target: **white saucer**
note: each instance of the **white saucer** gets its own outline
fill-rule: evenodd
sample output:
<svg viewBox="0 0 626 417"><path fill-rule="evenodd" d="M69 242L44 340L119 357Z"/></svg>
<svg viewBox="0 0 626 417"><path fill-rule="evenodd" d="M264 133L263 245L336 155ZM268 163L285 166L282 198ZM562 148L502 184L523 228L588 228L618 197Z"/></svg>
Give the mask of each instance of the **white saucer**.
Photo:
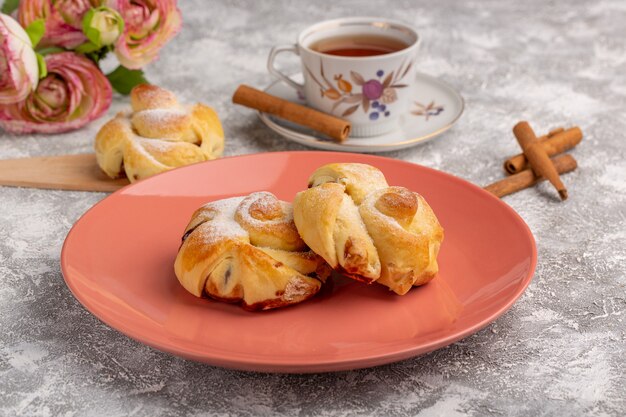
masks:
<svg viewBox="0 0 626 417"><path fill-rule="evenodd" d="M324 150L375 153L402 149L418 145L439 136L453 126L463 112L464 106L464 101L460 94L451 87L436 78L423 74L417 74L415 88L414 99L410 109L410 113L401 117L399 127L391 132L378 136L362 138L350 137L343 143L336 142L319 133L271 115L259 112L259 117L268 127L284 137L300 144ZM267 93L290 101L305 105L305 100L292 88L277 80L265 89ZM297 81L302 81L302 73L292 77Z"/></svg>

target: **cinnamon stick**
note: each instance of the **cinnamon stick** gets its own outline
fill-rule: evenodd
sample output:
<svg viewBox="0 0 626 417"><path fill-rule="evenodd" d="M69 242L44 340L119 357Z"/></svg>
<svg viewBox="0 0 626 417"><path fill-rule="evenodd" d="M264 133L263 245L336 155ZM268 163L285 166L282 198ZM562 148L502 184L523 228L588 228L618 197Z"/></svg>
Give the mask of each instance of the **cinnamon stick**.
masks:
<svg viewBox="0 0 626 417"><path fill-rule="evenodd" d="M498 197L502 197L532 186L544 180L544 177L538 177L531 169L527 169L512 175L483 188ZM560 174L566 173L574 170L577 166L576 160L569 154L557 156L551 159L556 171Z"/></svg>
<svg viewBox="0 0 626 417"><path fill-rule="evenodd" d="M532 169L537 176L545 177L557 190L561 199L564 200L568 198L567 190L560 178L552 162L536 137L534 132L526 120L514 125L513 132L523 150L526 157Z"/></svg>
<svg viewBox="0 0 626 417"><path fill-rule="evenodd" d="M580 128L576 127L571 128L566 130L562 128L555 129L544 136L538 138L546 152L548 156L553 156L566 151L574 147L581 142L583 134ZM504 164L505 171L510 174L514 174L528 168L528 161L523 153L514 156L506 160Z"/></svg>
<svg viewBox="0 0 626 417"><path fill-rule="evenodd" d="M234 94L232 100L235 103L267 113L269 113L281 118L312 129L340 142L344 141L349 135L351 128L350 122L310 108L271 95L251 87L244 85L240 85Z"/></svg>

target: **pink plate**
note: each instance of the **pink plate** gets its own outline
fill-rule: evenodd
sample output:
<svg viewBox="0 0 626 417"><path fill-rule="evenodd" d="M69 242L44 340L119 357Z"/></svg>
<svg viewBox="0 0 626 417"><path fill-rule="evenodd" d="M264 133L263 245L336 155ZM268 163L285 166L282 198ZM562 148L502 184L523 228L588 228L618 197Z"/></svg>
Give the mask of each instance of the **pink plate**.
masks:
<svg viewBox="0 0 626 417"><path fill-rule="evenodd" d="M323 152L280 152L232 157L176 169L126 187L109 196L84 214L69 232L62 251L61 264L66 283L79 301L91 312L110 326L139 341L163 351L214 365L245 370L280 372L311 372L344 370L374 366L416 356L448 345L481 329L505 312L523 292L531 280L536 264L536 250L533 237L526 224L510 207L480 188L448 174L402 161L369 155ZM445 230L445 237L439 257L440 273L432 282L399 297L378 285L366 285L338 276L333 286L311 300L295 306L264 312L250 313L236 306L194 297L179 285L173 271L173 264L185 226L196 208L209 201L266 189L284 200L291 201L296 192L306 187L308 177L318 166L333 162L358 162L374 165L383 171L390 184L405 186L422 194L433 208Z"/></svg>

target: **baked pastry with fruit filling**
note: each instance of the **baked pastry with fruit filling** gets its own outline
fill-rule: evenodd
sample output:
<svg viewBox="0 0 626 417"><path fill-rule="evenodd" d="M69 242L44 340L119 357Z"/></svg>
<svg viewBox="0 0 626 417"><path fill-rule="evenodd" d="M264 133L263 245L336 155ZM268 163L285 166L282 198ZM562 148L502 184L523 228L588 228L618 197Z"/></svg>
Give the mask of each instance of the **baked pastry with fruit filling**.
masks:
<svg viewBox="0 0 626 417"><path fill-rule="evenodd" d="M224 144L224 135L219 118L212 108L203 104L183 105L179 103L174 93L154 85L141 84L132 89L130 96L131 109L119 113L104 125L97 134L94 145L98 164L104 173L113 178L126 176L132 182L178 167L214 159L222 155Z"/></svg>
<svg viewBox="0 0 626 417"><path fill-rule="evenodd" d="M231 303L239 303L245 308L251 310L263 310L286 306L301 302L315 295L329 275L331 270L321 257L310 251L297 232L293 219L291 204L277 199L272 193L258 192L245 197L235 197L208 203L196 211L186 229L175 263L175 272L179 281L186 290L198 297L205 296Z"/></svg>
<svg viewBox="0 0 626 417"><path fill-rule="evenodd" d="M316 253L323 257L332 267L355 279L366 282L376 282L401 295L406 294L412 286L422 285L434 278L438 271L437 257L443 237L443 229L433 211L422 196L404 187L389 186L381 171L369 165L352 163L339 163L323 166L316 170L309 179L309 189L298 193L294 201L294 218L296 226L305 243Z"/></svg>

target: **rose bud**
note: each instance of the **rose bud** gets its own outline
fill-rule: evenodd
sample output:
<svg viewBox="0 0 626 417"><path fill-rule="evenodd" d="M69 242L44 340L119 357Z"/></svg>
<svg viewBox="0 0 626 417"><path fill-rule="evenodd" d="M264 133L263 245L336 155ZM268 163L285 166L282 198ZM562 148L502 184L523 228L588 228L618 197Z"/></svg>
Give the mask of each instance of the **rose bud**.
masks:
<svg viewBox="0 0 626 417"><path fill-rule="evenodd" d="M36 87L38 82L39 72L36 55L33 49L31 41L27 34L17 21L5 14L0 14L0 104L8 104L18 102L24 100Z"/></svg>
<svg viewBox="0 0 626 417"><path fill-rule="evenodd" d="M92 43L98 46L106 46L115 43L123 31L124 25L124 21L118 12L105 6L89 10L86 14L83 20L83 31Z"/></svg>
<svg viewBox="0 0 626 417"><path fill-rule="evenodd" d="M176 5L176 0L108 0L107 5L119 11L124 21L124 31L115 44L115 54L122 65L130 69L139 69L157 58L159 50L180 30L182 23L181 14Z"/></svg>
<svg viewBox="0 0 626 417"><path fill-rule="evenodd" d="M17 133L58 133L81 128L89 122L103 115L110 106L112 98L112 89L107 79L93 62L81 55L69 51L45 56L48 75L40 81L37 89L22 102L6 105L0 105L0 127L10 132Z"/></svg>

